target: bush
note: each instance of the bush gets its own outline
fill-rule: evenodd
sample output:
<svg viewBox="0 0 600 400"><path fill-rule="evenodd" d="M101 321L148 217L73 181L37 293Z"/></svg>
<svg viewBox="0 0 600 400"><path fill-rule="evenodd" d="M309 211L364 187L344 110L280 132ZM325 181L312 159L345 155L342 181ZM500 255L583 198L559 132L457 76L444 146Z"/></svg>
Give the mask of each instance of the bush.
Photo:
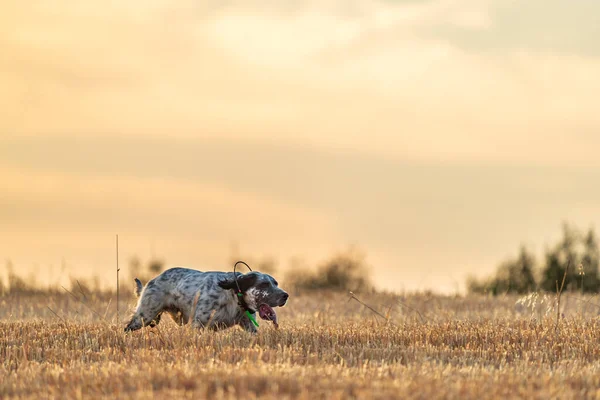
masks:
<svg viewBox="0 0 600 400"><path fill-rule="evenodd" d="M576 228L563 224L563 237L559 243L547 250L544 256L544 264L539 273L539 281L535 279L536 266L533 255L522 246L519 256L515 259L504 262L498 268L494 277L481 281L472 278L467 281L468 291L476 293L490 293L495 295L505 293L525 293L539 288L549 292L556 292L557 284L561 284L566 271L565 290L578 290L582 292L598 292L600 288L599 266L600 262L600 252L595 233L591 228L586 234L580 233Z"/></svg>
<svg viewBox="0 0 600 400"><path fill-rule="evenodd" d="M563 224L563 237L561 241L550 250L546 252L546 264L543 270L540 285L545 291L556 291L556 285L561 283L566 271L565 288L570 289L576 289L582 292L597 292L600 288L600 280L598 276L598 270L600 259L598 246L594 231L591 229L584 235L569 225Z"/></svg>
<svg viewBox="0 0 600 400"><path fill-rule="evenodd" d="M503 262L498 268L495 277L481 282L471 278L468 283L468 288L470 292L477 293L489 293L496 295L509 292L522 294L527 293L536 289L536 283L534 275L535 263L535 258L525 247L521 247L519 255L514 259Z"/></svg>
<svg viewBox="0 0 600 400"><path fill-rule="evenodd" d="M314 271L300 270L296 269L293 274L288 273L286 277L286 282L290 283L295 289L312 290L316 290L325 289L339 291L352 291L359 292L372 290L373 286L371 282L369 271L369 267L366 263L366 259L365 255L355 249L351 249L347 251L337 254L322 264Z"/></svg>
<svg viewBox="0 0 600 400"><path fill-rule="evenodd" d="M129 282L133 281L134 278L137 278L141 280L143 284L146 284L147 282L155 277L164 270L165 266L165 262L158 258L153 258L147 261L145 267L144 264L139 257L135 256L130 259L129 264Z"/></svg>
<svg viewBox="0 0 600 400"><path fill-rule="evenodd" d="M240 260L245 262L251 267L253 271L257 271L268 274L273 275L277 274L278 268L277 261L272 257L266 256L261 258L251 257L244 257L234 256L230 258L230 268L232 268L235 263ZM246 273L248 271L244 265L240 264L237 268L238 272Z"/></svg>

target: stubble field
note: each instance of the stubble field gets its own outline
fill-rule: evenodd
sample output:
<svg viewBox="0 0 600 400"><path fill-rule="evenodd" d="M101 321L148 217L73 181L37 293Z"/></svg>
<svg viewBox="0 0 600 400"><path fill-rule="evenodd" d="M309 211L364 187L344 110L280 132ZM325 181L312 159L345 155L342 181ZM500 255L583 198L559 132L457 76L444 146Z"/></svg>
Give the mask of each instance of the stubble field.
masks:
<svg viewBox="0 0 600 400"><path fill-rule="evenodd" d="M517 297L460 297L425 294L401 295L381 294L359 295L360 299L390 317L388 323L344 293L292 293L288 306L279 310L280 330L263 320L258 335L251 335L236 328L218 332L194 330L188 326L178 327L166 316L157 328L123 334L123 321L135 302L131 296L122 296L120 325L117 320L114 294L82 293L4 293L0 298L0 398L216 398L239 399L268 398L286 399L413 398L425 399L448 398L460 399L479 398L600 398L600 324L594 298L583 299L573 294L564 294L558 327L554 300L551 296L532 298L516 306Z"/></svg>

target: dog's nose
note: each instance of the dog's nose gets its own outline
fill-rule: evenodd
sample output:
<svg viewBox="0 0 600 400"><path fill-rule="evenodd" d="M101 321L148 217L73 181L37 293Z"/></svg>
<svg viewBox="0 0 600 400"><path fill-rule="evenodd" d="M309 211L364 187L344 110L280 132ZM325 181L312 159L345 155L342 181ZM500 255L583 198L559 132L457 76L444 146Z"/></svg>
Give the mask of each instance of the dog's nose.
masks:
<svg viewBox="0 0 600 400"><path fill-rule="evenodd" d="M287 302L287 300L289 297L288 293L286 293L284 292L283 296L282 296L285 302L286 300Z"/></svg>

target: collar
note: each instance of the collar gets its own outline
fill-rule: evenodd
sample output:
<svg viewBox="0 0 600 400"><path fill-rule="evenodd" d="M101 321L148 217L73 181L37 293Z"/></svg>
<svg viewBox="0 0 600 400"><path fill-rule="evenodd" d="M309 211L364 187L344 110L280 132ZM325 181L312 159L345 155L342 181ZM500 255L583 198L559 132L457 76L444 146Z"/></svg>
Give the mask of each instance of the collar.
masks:
<svg viewBox="0 0 600 400"><path fill-rule="evenodd" d="M256 311L250 309L247 304L245 300L241 291L240 291L236 293L238 304L250 321L257 327L259 326L259 325L254 315Z"/></svg>
<svg viewBox="0 0 600 400"><path fill-rule="evenodd" d="M248 312L252 314L256 314L256 311L251 309L246 302L243 295L244 293L240 291L236 293L237 301L239 306L244 312Z"/></svg>

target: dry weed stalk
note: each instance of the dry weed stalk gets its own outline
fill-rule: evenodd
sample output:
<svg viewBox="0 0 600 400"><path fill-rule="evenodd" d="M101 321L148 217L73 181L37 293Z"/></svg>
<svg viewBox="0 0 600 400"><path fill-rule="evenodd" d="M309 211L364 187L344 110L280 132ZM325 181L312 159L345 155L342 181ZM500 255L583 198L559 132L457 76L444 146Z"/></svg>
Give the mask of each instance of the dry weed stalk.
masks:
<svg viewBox="0 0 600 400"><path fill-rule="evenodd" d="M116 236L116 294L117 302L116 306L117 312L117 324L120 324L120 318L119 303L120 305L119 298L120 292L119 283L119 270L120 272L119 263L119 242L118 233Z"/></svg>
<svg viewBox="0 0 600 400"><path fill-rule="evenodd" d="M351 291L349 291L350 299L348 300L354 300L365 307L371 311L376 315L382 318L388 323L390 322L389 318L385 316L376 310L372 307L362 301Z"/></svg>
<svg viewBox="0 0 600 400"><path fill-rule="evenodd" d="M69 294L76 300L82 304L90 311L95 315L102 319L102 320L106 321L105 317L100 314L91 307L76 296L70 291L63 286L61 284L61 288L64 290Z"/></svg>
<svg viewBox="0 0 600 400"><path fill-rule="evenodd" d="M188 324L192 324L194 320L194 317L196 312L199 299L200 295L200 291L199 289L194 298L190 312L190 315L188 320Z"/></svg>
<svg viewBox="0 0 600 400"><path fill-rule="evenodd" d="M556 324L555 329L558 329L559 324L560 320L560 305L562 292L563 290L570 264L570 260L569 260L563 276L562 282L559 289L558 283L558 279L556 282L557 300L557 309Z"/></svg>

